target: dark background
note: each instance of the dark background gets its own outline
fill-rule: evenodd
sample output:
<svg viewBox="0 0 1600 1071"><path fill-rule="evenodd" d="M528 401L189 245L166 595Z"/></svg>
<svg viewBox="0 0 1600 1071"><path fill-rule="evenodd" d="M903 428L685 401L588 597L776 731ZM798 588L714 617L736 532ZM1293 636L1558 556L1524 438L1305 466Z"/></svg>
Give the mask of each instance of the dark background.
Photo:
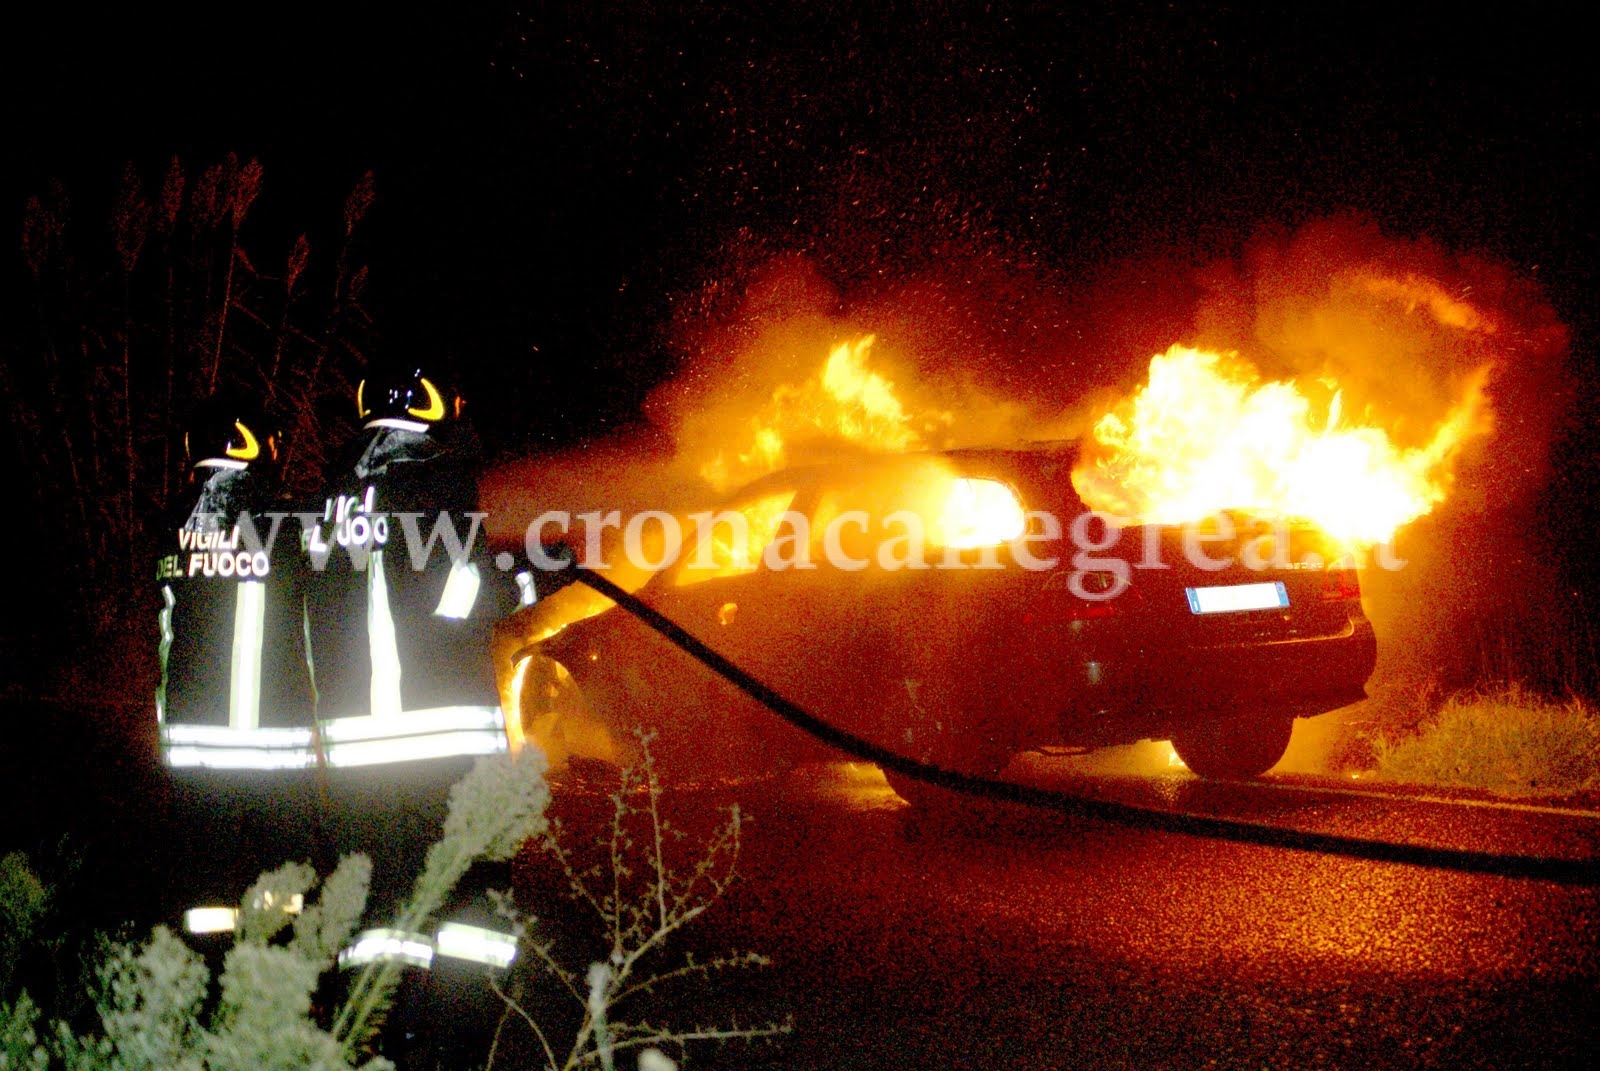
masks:
<svg viewBox="0 0 1600 1071"><path fill-rule="evenodd" d="M335 244L344 194L370 169L378 197L357 235L379 352L446 356L455 366L492 459L593 441L641 423L645 395L681 367L673 331L776 254L800 252L853 298L934 271L989 279L994 333L1022 338L1049 332L1025 295L1009 302L994 278L1067 291L1105 274L1237 255L1252 236L1343 213L1373 222L1387 233L1487 257L1536 282L1573 335L1553 453L1555 480L1518 515L1537 517L1539 545L1559 548L1561 589L1537 597L1600 606L1591 568L1599 451L1588 403L1594 393L1596 106L1587 40L1561 6L1534 4L1446 15L1391 5L1301 11L1276 5L1079 5L1057 12L1029 5L824 3L757 8L651 4L494 4L415 16L384 5L149 11L50 7L7 34L0 95L7 163L0 175L0 233L19 234L25 198L58 180L72 196L76 240L107 245L110 208L125 161L154 189L174 154L195 170L231 152L263 161L266 182L241 236L253 256L280 262L302 231L319 253ZM20 256L5 253L0 304L9 308L26 287ZM61 509L15 486L4 493L28 511Z"/></svg>
<svg viewBox="0 0 1600 1071"><path fill-rule="evenodd" d="M1233 252L1258 229L1354 210L1399 236L1429 235L1450 248L1485 252L1541 279L1585 357L1591 352L1596 108L1585 37L1559 5L1519 4L1488 12L1432 14L1390 5L1300 11L1276 5L1080 5L1057 13L1022 5L824 4L742 8L642 4L489 6L416 16L383 5L206 12L50 8L6 36L4 217L15 234L23 195L58 177L74 195L81 227L102 219L123 161L133 161L153 185L173 153L198 166L230 151L262 159L267 181L244 237L258 248L284 252L299 231L332 232L345 191L370 168L380 196L365 237L378 330L388 343L457 357L492 449L568 443L635 419L642 394L672 369L659 333L673 298L732 275L754 255L804 249L841 285L916 272L960 243L973 256L1009 257L1067 281L1125 259L1175 252L1192 258Z"/></svg>

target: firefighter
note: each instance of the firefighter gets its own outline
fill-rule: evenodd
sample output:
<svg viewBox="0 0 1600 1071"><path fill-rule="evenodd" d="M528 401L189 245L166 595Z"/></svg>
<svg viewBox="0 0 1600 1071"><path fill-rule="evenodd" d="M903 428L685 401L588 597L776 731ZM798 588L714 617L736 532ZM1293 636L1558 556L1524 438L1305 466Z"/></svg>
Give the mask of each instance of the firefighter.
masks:
<svg viewBox="0 0 1600 1071"><path fill-rule="evenodd" d="M396 1021L460 1018L487 1035L499 1010L486 988L461 984L470 973L509 962L516 939L488 907L487 889L509 887L509 868L481 866L465 878L428 933L400 935L384 928L408 893L442 827L450 789L480 756L509 748L490 649L493 625L521 602L519 591L532 589L490 555L478 501L481 450L462 413L464 402L434 365L413 363L375 369L357 386L356 408L363 427L336 468L325 475L326 494L305 532L311 656L330 803L327 828L339 852L363 851L374 861L367 930L359 933L342 959L350 968L376 955L421 967L399 994ZM463 1001L441 1011L441 992Z"/></svg>
<svg viewBox="0 0 1600 1071"><path fill-rule="evenodd" d="M335 795L340 850L364 850L375 857L374 887L412 877L444 814L448 787L468 770L477 756L506 750L508 743L490 652L492 624L518 606L518 586L488 551L477 494L482 454L449 381L430 366L413 363L377 369L359 384L356 399L362 430L326 481L321 509L305 529L312 668L319 708L321 744Z"/></svg>
<svg viewBox="0 0 1600 1071"><path fill-rule="evenodd" d="M178 777L176 827L184 844L174 873L192 934L231 932L239 896L259 873L287 860L312 860L326 874L338 855L361 850L375 860L369 916L380 925L392 918L442 827L449 790L477 757L508 747L490 663L488 633L494 619L517 602L487 554L476 497L478 452L455 399L415 370L378 377L357 392L366 426L346 465L335 472L323 511L272 510L277 439L257 415L219 401L200 407L185 436L190 476L159 558L161 684L157 696L163 755ZM505 929L482 925L483 884L507 885L506 875L481 875L430 932L397 940L384 928L359 934L340 960L352 967L378 955L419 963L505 966L516 941ZM431 562L420 546L437 523L466 529L435 537Z"/></svg>
<svg viewBox="0 0 1600 1071"><path fill-rule="evenodd" d="M476 493L482 461L476 439L461 417L462 399L424 368L410 365L372 375L357 387L357 405L364 429L330 479L319 518L307 530L306 552L313 575L312 651L322 720L370 716L383 722L349 733L331 732L331 766L355 766L474 755L505 749L504 732L488 645L492 622L517 607L516 583L501 574L488 550ZM359 739L375 745L338 754L345 739Z"/></svg>
<svg viewBox="0 0 1600 1071"><path fill-rule="evenodd" d="M184 430L185 479L159 532L155 580L158 598L159 683L155 702L162 758L173 775L181 841L187 840L185 864L176 868L185 899L227 896L241 878L248 883L263 856L276 854L286 846L278 833L303 819L268 820L264 814L305 803L305 772L313 763L313 707L303 643L304 627L298 547L275 500L279 436L254 408L229 399L211 399L195 409Z"/></svg>

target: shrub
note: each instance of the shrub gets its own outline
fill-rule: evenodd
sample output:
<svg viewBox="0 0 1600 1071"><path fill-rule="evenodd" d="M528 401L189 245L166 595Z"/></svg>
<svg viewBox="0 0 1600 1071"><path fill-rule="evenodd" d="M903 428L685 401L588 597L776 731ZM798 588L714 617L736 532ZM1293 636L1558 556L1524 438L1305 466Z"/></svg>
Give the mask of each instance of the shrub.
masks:
<svg viewBox="0 0 1600 1071"><path fill-rule="evenodd" d="M549 796L538 751L484 759L453 789L444 830L393 925L404 932L423 931L476 860L508 860L532 837L553 857L576 900L594 911L602 925L602 959L581 970L562 965L553 937L526 938L533 921L518 915L508 894L494 894L501 910L518 928L525 967L507 988L490 972L487 981L506 1009L489 1054L491 1064L508 1021L525 1023L539 1044L545 1067L613 1070L635 1053L640 1071L670 1071L678 1065L662 1051L698 1041L751 1040L789 1031L789 1025L677 1028L647 1023L626 1013L659 987L767 962L753 952L663 965L663 944L718 899L734 878L742 821L737 807L689 866L677 870L667 846L683 835L660 815L661 788L643 738L644 767L625 771L604 844L609 866L579 868L544 819ZM312 899L319 878L309 864L289 863L261 876L239 905L233 942L215 979L205 959L164 926L142 943L112 945L100 964L93 995L98 1028L83 1031L47 1018L24 991L11 1000L0 990L0 1071L353 1071L383 1071L393 1064L370 1053L404 968L394 957L373 961L350 983L341 1007L320 1016L316 999L363 916L372 869L365 855L346 856ZM0 859L0 939L25 944L50 895L19 854ZM572 997L574 1041L558 1058L554 1031L536 1021L518 999L530 974L550 978Z"/></svg>
<svg viewBox="0 0 1600 1071"><path fill-rule="evenodd" d="M662 788L650 754L651 735L639 733L641 765L622 770L619 789L611 796L611 819L596 843L603 861L582 865L562 840L560 823L552 822L538 841L562 872L571 900L598 925L602 943L589 950L604 957L579 970L584 957L564 960L557 942L549 936L528 936L534 920L521 918L502 897L502 910L523 935L523 966L506 989L492 982L507 1007L488 1057L491 1068L508 1022L521 1022L537 1042L537 1065L544 1071L572 1071L589 1065L612 1071L624 1055L636 1053L640 1071L669 1071L678 1065L661 1050L683 1051L692 1043L766 1040L791 1031L791 1022L747 1026L701 1023L689 1028L646 1019L640 1000L671 986L708 981L713 975L766 966L770 961L755 952L731 952L698 961L690 954L673 965L664 954L668 939L698 918L723 896L736 877L744 818L737 806L730 809L726 821L689 855L686 866L675 847L686 835L661 813ZM524 1006L529 986L548 982L567 1007L573 1040L563 1053L550 1032Z"/></svg>
<svg viewBox="0 0 1600 1071"><path fill-rule="evenodd" d="M100 1030L80 1033L60 1021L41 1039L38 1010L25 993L11 1004L0 1004L0 1070L62 1068L66 1071L245 1071L392 1067L385 1059L366 1055L400 978L401 965L391 958L374 961L358 975L331 1026L323 1026L314 1015L313 996L357 926L365 906L371 867L365 856L347 856L324 884L319 899L293 915L285 905L304 902L317 877L306 864L290 863L262 876L241 901L233 945L215 982L205 961L167 928L158 926L143 944L115 946L100 968L96 1001ZM529 751L517 760L505 755L483 760L453 789L443 836L430 850L424 870L399 917L399 926L418 931L437 910L476 859L509 859L527 839L542 831L548 797L541 756Z"/></svg>
<svg viewBox="0 0 1600 1071"><path fill-rule="evenodd" d="M1483 789L1502 794L1518 796L1567 794L1600 786L1600 714L1581 700L1551 701L1514 683L1492 689L1452 696L1413 735L1378 737L1373 746L1379 774L1396 780Z"/></svg>
<svg viewBox="0 0 1600 1071"><path fill-rule="evenodd" d="M37 924L46 911L50 898L50 891L32 869L26 856L19 852L11 852L0 859L0 1000L8 996L13 970L24 948L34 937Z"/></svg>

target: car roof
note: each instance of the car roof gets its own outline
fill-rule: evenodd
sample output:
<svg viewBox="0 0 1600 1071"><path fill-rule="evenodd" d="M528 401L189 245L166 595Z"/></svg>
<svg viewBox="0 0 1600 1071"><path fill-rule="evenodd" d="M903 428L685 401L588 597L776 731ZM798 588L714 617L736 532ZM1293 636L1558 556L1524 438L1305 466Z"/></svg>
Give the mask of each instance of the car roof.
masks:
<svg viewBox="0 0 1600 1071"><path fill-rule="evenodd" d="M1023 441L1006 447L967 447L936 451L918 451L899 453L863 453L845 460L799 465L778 470L758 478L732 492L723 499L724 505L791 489L798 490L830 484L857 482L871 474L922 464L933 459L945 461L964 474L1014 475L1020 470L1036 468L1041 461L1051 461L1058 467L1076 460L1080 440L1048 440L1044 441Z"/></svg>

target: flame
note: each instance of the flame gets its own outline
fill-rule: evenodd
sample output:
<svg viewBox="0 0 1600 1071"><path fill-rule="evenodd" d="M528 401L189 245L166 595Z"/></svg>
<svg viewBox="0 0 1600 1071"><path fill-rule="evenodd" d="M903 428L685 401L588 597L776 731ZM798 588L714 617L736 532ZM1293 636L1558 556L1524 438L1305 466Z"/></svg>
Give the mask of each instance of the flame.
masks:
<svg viewBox="0 0 1600 1071"><path fill-rule="evenodd" d="M876 336L868 334L834 346L818 373L798 385L781 384L760 411L748 419L745 428L747 446L719 451L700 468L700 473L717 491L725 491L791 463L791 446L806 439L830 439L860 447L890 452L904 452L924 445L913 418L901 400L892 381L867 365ZM934 414L933 421L949 423L950 414Z"/></svg>
<svg viewBox="0 0 1600 1071"><path fill-rule="evenodd" d="M1008 543L1022 535L1026 528L1026 518L1022 505L1010 488L994 480L967 478L952 479L940 516L940 523L935 532L935 544L954 549L972 549Z"/></svg>
<svg viewBox="0 0 1600 1071"><path fill-rule="evenodd" d="M1398 279L1385 276L1367 276L1361 279L1362 288L1374 296L1404 304L1408 312L1420 306L1426 306L1436 322L1449 327L1491 335L1497 333L1497 325L1475 306L1452 296L1438 282L1413 273Z"/></svg>
<svg viewBox="0 0 1600 1071"><path fill-rule="evenodd" d="M1226 508L1311 521L1332 536L1356 547L1388 542L1400 526L1428 513L1447 496L1452 462L1465 442L1490 430L1491 417L1484 391L1487 367L1470 377L1460 398L1420 448L1401 448L1382 427L1345 424L1337 385L1320 419L1311 399L1295 382L1263 382L1254 368L1235 357L1176 345L1151 359L1147 381L1138 392L1098 418L1072 480L1082 499L1093 508L1149 523L1176 524L1197 521ZM1438 294L1419 295L1419 300L1443 300Z"/></svg>

